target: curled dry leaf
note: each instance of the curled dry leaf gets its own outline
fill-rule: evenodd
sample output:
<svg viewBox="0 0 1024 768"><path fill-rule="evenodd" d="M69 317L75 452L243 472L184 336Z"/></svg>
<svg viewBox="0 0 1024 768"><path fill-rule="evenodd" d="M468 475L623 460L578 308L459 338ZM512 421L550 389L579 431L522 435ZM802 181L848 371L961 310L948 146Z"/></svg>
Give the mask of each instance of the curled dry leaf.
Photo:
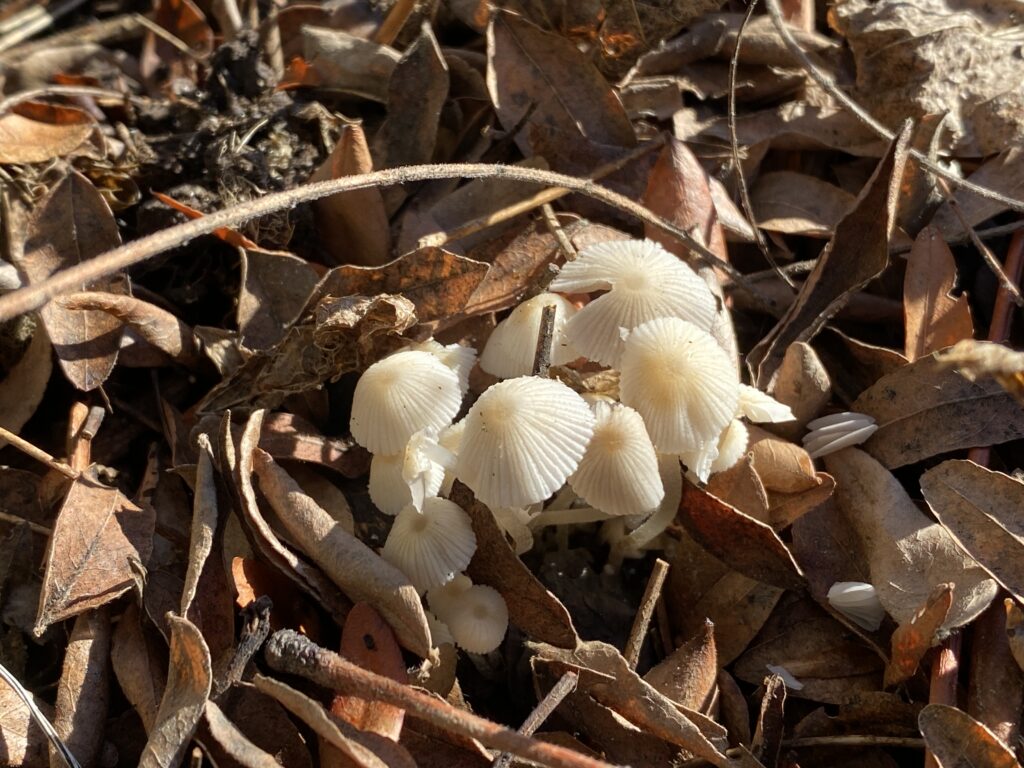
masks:
<svg viewBox="0 0 1024 768"><path fill-rule="evenodd" d="M41 328L37 327L33 334L32 339L19 360L0 382L0 426L17 435L35 412L43 397L52 372L52 362L51 345L47 333ZM7 441L0 441L0 445L4 445Z"/></svg>
<svg viewBox="0 0 1024 768"><path fill-rule="evenodd" d="M139 762L140 768L163 768L179 764L203 713L211 690L212 674L210 654L200 631L186 619L169 614L166 619L170 627L170 652L167 682L155 720Z"/></svg>
<svg viewBox="0 0 1024 768"><path fill-rule="evenodd" d="M989 470L971 461L949 460L925 472L920 479L922 493L941 524L963 549L1020 602L1024 593L1024 528L1020 519L1020 511L1024 504L1024 483L1002 473Z"/></svg>
<svg viewBox="0 0 1024 768"><path fill-rule="evenodd" d="M814 468L813 461L805 450L799 445L779 438L767 431L755 425L748 425L749 439L748 451L752 458L753 466L767 491L772 492L789 494L812 490L822 484Z"/></svg>
<svg viewBox="0 0 1024 768"><path fill-rule="evenodd" d="M905 351L908 360L912 361L965 339L973 338L974 330L967 295L952 296L956 281L956 267L952 252L935 227L925 227L917 236L908 258L904 284L904 306L906 330Z"/></svg>
<svg viewBox="0 0 1024 768"><path fill-rule="evenodd" d="M1021 768L1011 750L992 733L987 727L959 709L941 704L928 704L921 712L918 719L920 730L928 746L943 768L972 768L979 765L988 768Z"/></svg>
<svg viewBox="0 0 1024 768"><path fill-rule="evenodd" d="M836 499L844 515L856 530L861 549L868 560L870 578L865 580L875 586L879 599L889 614L901 624L910 622L937 585L947 582L955 583L953 603L941 628L949 630L965 625L978 616L994 598L998 588L976 561L964 553L947 531L920 511L894 476L867 453L850 447L825 458L826 465L837 482Z"/></svg>
<svg viewBox="0 0 1024 768"><path fill-rule="evenodd" d="M773 425L773 431L786 439L795 440L802 434L807 423L820 415L822 410L831 399L832 387L829 375L814 349L806 342L794 342L787 348L770 393L777 400L790 408L795 418L793 422L784 422Z"/></svg>
<svg viewBox="0 0 1024 768"><path fill-rule="evenodd" d="M884 686L888 688L908 680L916 671L925 653L940 640L940 629L945 621L952 604L953 596L953 584L938 584L925 603L908 623L902 623L893 633L891 640L892 653L884 675Z"/></svg>
<svg viewBox="0 0 1024 768"><path fill-rule="evenodd" d="M986 378L993 378L1020 402L1024 404L1024 353L1017 352L1001 344L971 340L963 340L936 357L943 366L954 368L963 376L973 382Z"/></svg>
<svg viewBox="0 0 1024 768"><path fill-rule="evenodd" d="M287 627L296 628L316 641L321 635L320 622L315 605L306 595L296 592L294 583L275 568L256 558L234 557L231 564L231 576L236 596L236 605L240 608L245 608L262 596L268 596L272 602L270 617L271 627L275 630Z"/></svg>
<svg viewBox="0 0 1024 768"><path fill-rule="evenodd" d="M400 58L400 54L391 47L372 42L342 30L303 25L300 33L303 43L303 59L316 78L318 82L329 84L331 88L384 103L387 96L387 84Z"/></svg>
<svg viewBox="0 0 1024 768"><path fill-rule="evenodd" d="M748 516L684 479L682 499L676 519L700 545L728 566L751 578L786 589L802 589L805 584L803 573L785 545L768 525Z"/></svg>
<svg viewBox="0 0 1024 768"><path fill-rule="evenodd" d="M970 447L999 444L1024 437L1024 409L995 381L985 380L974 382L947 366L935 353L917 360L880 379L860 395L850 409L873 417L880 427L862 447L889 469L908 465L939 454Z"/></svg>
<svg viewBox="0 0 1024 768"><path fill-rule="evenodd" d="M755 730L751 744L751 752L768 768L774 768L778 763L784 729L784 709L787 688L784 679L776 674L770 674L763 682L764 690Z"/></svg>
<svg viewBox="0 0 1024 768"><path fill-rule="evenodd" d="M666 697L688 709L705 712L710 708L716 688L718 669L713 623L705 621L702 631L679 647L644 675L644 680Z"/></svg>
<svg viewBox="0 0 1024 768"><path fill-rule="evenodd" d="M895 224L896 207L910 138L909 125L894 140L850 210L836 226L832 237L802 286L796 299L766 338L759 343L748 356L748 365L756 366L758 387L767 387L775 375L789 345L795 341L807 341L815 336L846 299L884 271L889 263L889 238Z"/></svg>
<svg viewBox="0 0 1024 768"><path fill-rule="evenodd" d="M249 349L265 349L280 341L289 325L294 321L305 306L311 293L318 281L319 275L308 262L289 253L273 252L252 248L240 248L241 262L241 280L237 308L237 319L241 343Z"/></svg>
<svg viewBox="0 0 1024 768"><path fill-rule="evenodd" d="M218 519L217 489L214 474L212 447L208 434L200 434L197 439L198 449L198 457L194 487L193 512L188 562L181 599L180 615L187 616L193 600L208 556L211 552Z"/></svg>
<svg viewBox="0 0 1024 768"><path fill-rule="evenodd" d="M82 110L70 107L26 101L0 116L0 163L9 164L37 163L48 162L71 154L88 139L96 128L95 120Z"/></svg>
<svg viewBox="0 0 1024 768"><path fill-rule="evenodd" d="M310 558L353 600L370 602L377 607L394 630L401 644L409 650L425 658L429 655L431 644L430 632L418 593L401 572L348 532L301 490L297 483L262 450L256 449L253 459L253 466L260 480L260 488L276 512L290 535Z"/></svg>
<svg viewBox="0 0 1024 768"><path fill-rule="evenodd" d="M47 550L46 568L34 632L40 634L52 623L109 603L137 584L151 553L155 516L152 507L140 508L115 489L107 487L83 476L72 482L57 517Z"/></svg>
<svg viewBox="0 0 1024 768"><path fill-rule="evenodd" d="M369 471L370 455L351 439L329 438L324 436L312 425L300 417L289 413L280 412L265 415L258 445L277 460L291 460L319 464L334 470L348 478L361 477Z"/></svg>
<svg viewBox="0 0 1024 768"><path fill-rule="evenodd" d="M69 639L57 692L53 724L57 733L71 752L84 767L95 765L100 755L108 712L110 685L109 663L111 640L110 617L105 607L88 611L77 616ZM62 763L54 751L53 763Z"/></svg>
<svg viewBox="0 0 1024 768"><path fill-rule="evenodd" d="M141 614L137 605L132 602L121 616L113 633L111 652L112 667L122 692L137 712L147 733L151 731L156 721L156 716L166 683L166 654L160 652L161 646L143 624Z"/></svg>
<svg viewBox="0 0 1024 768"><path fill-rule="evenodd" d="M29 708L13 687L0 680L0 751L0 763L13 768L49 768L48 739L33 717ZM33 695L33 701L46 718L52 719L53 713L52 708L46 701L36 700Z"/></svg>
<svg viewBox="0 0 1024 768"><path fill-rule="evenodd" d="M490 510L473 496L472 491L460 482L455 482L450 499L470 515L477 544L477 548L467 572L474 583L487 585L501 592L508 607L510 623L518 627L529 636L558 647L571 648L577 644L578 638L570 616L564 605L546 589L514 552Z"/></svg>
<svg viewBox="0 0 1024 768"><path fill-rule="evenodd" d="M224 751L229 757L247 768L276 768L281 765L271 754L261 749L250 741L227 717L214 701L207 701L204 710L204 720L210 736ZM202 740L202 734L198 739Z"/></svg>
<svg viewBox="0 0 1024 768"><path fill-rule="evenodd" d="M208 700L201 723L194 739L201 743L214 765L224 768L247 768L253 764L245 762L245 756L250 755L260 767L273 768L259 752L270 755L277 765L289 768L312 768L313 764L306 741L296 724L281 705L250 685L233 687L219 697L216 704ZM211 705L216 706L223 720L215 725Z"/></svg>
<svg viewBox="0 0 1024 768"><path fill-rule="evenodd" d="M810 175L789 171L778 171L761 175L750 192L752 206L758 226L769 231L826 238L832 235L836 226L856 200L854 196L838 187Z"/></svg>
<svg viewBox="0 0 1024 768"><path fill-rule="evenodd" d="M76 171L72 171L56 185L34 211L30 220L22 259L18 265L31 283L37 283L70 266L79 264L119 245L121 241L117 224L106 202L90 181ZM58 302L51 302L40 310L40 316L66 376L79 389L89 391L101 385L114 367L123 334L123 322L105 312L68 310ZM98 281L88 288L96 290L125 292L125 279L115 275Z"/></svg>

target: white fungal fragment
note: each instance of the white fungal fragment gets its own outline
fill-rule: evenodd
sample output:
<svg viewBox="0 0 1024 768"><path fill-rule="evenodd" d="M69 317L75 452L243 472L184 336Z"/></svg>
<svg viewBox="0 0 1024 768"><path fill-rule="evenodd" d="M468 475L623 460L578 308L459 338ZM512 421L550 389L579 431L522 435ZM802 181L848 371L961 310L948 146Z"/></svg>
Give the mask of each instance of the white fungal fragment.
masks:
<svg viewBox="0 0 1024 768"><path fill-rule="evenodd" d="M710 472L715 473L727 470L735 465L743 456L746 452L749 441L749 431L744 423L735 418L725 429L719 439L718 446L718 454L711 465Z"/></svg>
<svg viewBox="0 0 1024 768"><path fill-rule="evenodd" d="M551 364L560 365L570 362L580 356L570 347L565 335L565 324L578 310L563 297L552 293L542 293L522 303L495 327L487 341L480 359L480 366L486 373L505 379L532 374L543 310L546 306L554 305L555 313L552 340Z"/></svg>
<svg viewBox="0 0 1024 768"><path fill-rule="evenodd" d="M469 390L469 375L477 359L476 350L471 347L461 345L456 343L443 345L432 338L412 345L408 349L428 352L456 373L459 379L460 389L463 395Z"/></svg>
<svg viewBox="0 0 1024 768"><path fill-rule="evenodd" d="M740 384L739 391L739 414L752 422L759 423L776 423L796 420L789 406L778 401L769 395L749 385Z"/></svg>
<svg viewBox="0 0 1024 768"><path fill-rule="evenodd" d="M886 613L879 600L874 586L868 583L858 582L837 582L831 586L827 594L830 605L859 626L870 631L875 631L879 629Z"/></svg>
<svg viewBox="0 0 1024 768"><path fill-rule="evenodd" d="M621 329L629 332L646 322L663 317L679 318L692 322L705 332L710 329L716 313L716 300L705 282L693 270L658 244L649 240L625 240L597 244L581 250L576 260L566 264L550 285L551 290L574 293L608 291L585 306L568 321L565 330L570 344L587 358L609 366L618 366L624 350Z"/></svg>
<svg viewBox="0 0 1024 768"><path fill-rule="evenodd" d="M816 419L807 425L810 431L802 439L803 446L812 459L822 457L848 447L864 443L878 428L874 418L867 415L851 412L843 412Z"/></svg>
<svg viewBox="0 0 1024 768"><path fill-rule="evenodd" d="M792 690L799 691L803 689L804 685L783 666L766 664L766 668L773 674L781 677L786 687Z"/></svg>

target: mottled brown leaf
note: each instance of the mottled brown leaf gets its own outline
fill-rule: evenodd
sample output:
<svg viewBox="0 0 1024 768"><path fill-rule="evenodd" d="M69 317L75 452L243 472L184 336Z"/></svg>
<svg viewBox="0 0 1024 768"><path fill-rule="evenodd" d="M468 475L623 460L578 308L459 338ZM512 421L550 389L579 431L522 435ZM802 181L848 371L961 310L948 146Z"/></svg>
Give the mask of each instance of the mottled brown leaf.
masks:
<svg viewBox="0 0 1024 768"><path fill-rule="evenodd" d="M155 720L139 762L140 768L168 768L179 764L202 715L211 690L212 674L210 654L199 630L188 620L171 614L166 617L170 628L170 652L167 682Z"/></svg>
<svg viewBox="0 0 1024 768"><path fill-rule="evenodd" d="M872 416L880 427L862 447L889 469L908 465L939 454L970 447L999 444L1024 437L1024 410L997 382L988 379L972 382L956 371L949 368L932 353L880 379L857 398L849 410Z"/></svg>
<svg viewBox="0 0 1024 768"><path fill-rule="evenodd" d="M937 634L945 621L952 604L953 588L952 584L938 584L925 603L909 622L901 624L893 633L891 640L892 653L884 674L884 686L888 688L903 682L913 676L924 655L938 640Z"/></svg>
<svg viewBox="0 0 1024 768"><path fill-rule="evenodd" d="M663 695L689 709L705 712L710 706L715 689L718 670L713 623L705 621L703 631L688 640L646 673L643 678Z"/></svg>
<svg viewBox="0 0 1024 768"><path fill-rule="evenodd" d="M778 369L789 345L796 341L806 341L815 336L825 323L842 305L846 299L884 271L889 263L889 240L895 224L895 213L910 135L908 125L892 143L851 209L836 226L833 236L817 261L814 269L802 285L797 298L767 337L758 344L748 357L748 364L757 369L757 386L766 387Z"/></svg>
<svg viewBox="0 0 1024 768"><path fill-rule="evenodd" d="M295 320L305 305L318 280L318 274L306 261L290 254L244 248L240 249L242 274L237 307L237 321L242 343L250 349L266 349L281 340L289 324Z"/></svg>
<svg viewBox="0 0 1024 768"><path fill-rule="evenodd" d="M470 515L477 542L477 548L467 572L474 582L488 585L502 593L508 606L510 623L518 627L529 636L557 647L572 648L579 641L570 616L564 605L548 591L519 558L506 540L491 511L474 497L471 490L457 481L449 497Z"/></svg>
<svg viewBox="0 0 1024 768"><path fill-rule="evenodd" d="M688 481L684 481L682 497L676 519L700 545L728 566L751 578L786 589L802 589L805 585L804 575L785 545L768 525L746 515Z"/></svg>
<svg viewBox="0 0 1024 768"><path fill-rule="evenodd" d="M48 196L38 204L30 220L21 265L29 283L38 283L61 270L88 260L119 245L121 241L117 225L107 204L90 181L73 170L52 189ZM57 302L52 302L40 309L40 315L65 374L76 387L87 392L101 385L114 367L123 334L123 322L104 312L67 310ZM84 289L124 292L124 277L116 275L99 280Z"/></svg>
<svg viewBox="0 0 1024 768"><path fill-rule="evenodd" d="M72 483L58 515L47 551L46 568L35 629L39 634L52 623L109 603L138 583L151 551L155 517L153 512L136 506L118 491L83 477Z"/></svg>
<svg viewBox="0 0 1024 768"><path fill-rule="evenodd" d="M952 252L934 227L926 227L918 234L908 258L906 274L904 279L905 343L906 358L912 361L962 340L973 338L974 330L967 295L954 297L951 293L956 284L956 267Z"/></svg>
<svg viewBox="0 0 1024 768"><path fill-rule="evenodd" d="M1020 764L1015 758L1012 751L995 736L987 727L959 709L941 704L929 704L919 714L919 727L929 748L943 768L1020 768Z"/></svg>
<svg viewBox="0 0 1024 768"><path fill-rule="evenodd" d="M971 461L949 460L925 472L920 479L922 493L940 523L965 551L969 554L1019 601L1024 593L1024 526L1021 522L1020 511L1024 505L1024 483L1002 473L989 470Z"/></svg>

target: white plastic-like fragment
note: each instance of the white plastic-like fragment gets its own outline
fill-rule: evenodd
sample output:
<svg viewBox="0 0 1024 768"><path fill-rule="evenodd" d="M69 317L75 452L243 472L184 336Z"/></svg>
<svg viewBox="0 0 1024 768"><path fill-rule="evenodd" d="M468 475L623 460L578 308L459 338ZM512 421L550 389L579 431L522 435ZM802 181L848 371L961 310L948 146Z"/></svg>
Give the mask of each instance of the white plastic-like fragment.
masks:
<svg viewBox="0 0 1024 768"><path fill-rule="evenodd" d="M552 293L542 293L522 303L495 327L487 341L480 358L480 367L487 373L504 379L528 375L532 373L543 309L550 304L556 306L552 338L551 364L558 365L568 363L579 356L568 344L564 331L567 320L575 314L576 308L564 298Z"/></svg>
<svg viewBox="0 0 1024 768"><path fill-rule="evenodd" d="M589 504L605 512L617 515L632 515L648 513L656 508L664 496L664 489L659 475L657 456L640 415L628 406L598 402L594 406L596 420L592 438L576 471L568 480L575 492Z"/></svg>
<svg viewBox="0 0 1024 768"><path fill-rule="evenodd" d="M660 318L640 325L628 336L620 367L620 400L640 412L655 447L662 453L711 455L707 467L717 454L717 443L721 433L737 412L739 383L736 371L726 354L711 335L689 322L676 318Z"/></svg>
<svg viewBox="0 0 1024 768"><path fill-rule="evenodd" d="M508 610L504 599L498 591L485 585L474 585L465 591L450 609L444 619L457 645L470 653L484 654L493 651L500 645L507 631L508 625Z"/></svg>
<svg viewBox="0 0 1024 768"><path fill-rule="evenodd" d="M566 292L608 291L577 312L566 324L566 334L571 345L587 358L611 366L617 366L623 352L622 329L628 332L648 321L661 317L675 317L690 321L706 332L710 329L716 313L716 301L708 286L693 270L658 244L649 240L624 240L597 244L583 249L576 260L566 264L550 285L551 290Z"/></svg>
<svg viewBox="0 0 1024 768"><path fill-rule="evenodd" d="M412 505L405 507L397 516L381 553L384 559L391 563L408 576L412 584L421 592L451 581L457 573L467 567L476 548L476 541L469 516L456 503L440 498L425 499L422 512L418 512Z"/></svg>
<svg viewBox="0 0 1024 768"><path fill-rule="evenodd" d="M403 451L410 438L417 432L429 426L439 430L450 424L460 407L462 396L457 374L430 353L418 350L404 350L372 364L360 377L354 392L350 427L353 438L372 453L397 454Z"/></svg>
<svg viewBox="0 0 1024 768"><path fill-rule="evenodd" d="M775 423L792 421L796 418L789 406L778 401L769 395L749 385L740 384L739 393L739 414L752 422L759 423Z"/></svg>
<svg viewBox="0 0 1024 768"><path fill-rule="evenodd" d="M407 349L424 351L429 353L455 372L459 379L460 389L463 395L469 390L469 375L477 359L476 350L471 347L461 345L456 343L443 345L432 338L412 345Z"/></svg>
<svg viewBox="0 0 1024 768"><path fill-rule="evenodd" d="M734 466L745 454L749 440L749 432L745 424L738 419L734 419L725 429L719 439L718 446L718 455L711 465L711 474L724 471Z"/></svg>
<svg viewBox="0 0 1024 768"><path fill-rule="evenodd" d="M560 487L576 469L593 434L594 418L589 407L581 397L561 382L535 377L520 377L495 384L483 393L467 414L456 467L456 476L473 490L478 499L492 509L527 505L544 500Z"/></svg>
<svg viewBox="0 0 1024 768"><path fill-rule="evenodd" d="M783 666L769 664L765 666L771 673L781 677L786 687L793 690L798 691L803 689L804 685Z"/></svg>
<svg viewBox="0 0 1024 768"><path fill-rule="evenodd" d="M878 598L875 588L870 583L856 582L836 582L830 588L827 594L827 598L832 607L863 628L872 631L878 630L886 614Z"/></svg>
<svg viewBox="0 0 1024 768"><path fill-rule="evenodd" d="M819 458L842 449L865 442L878 428L873 417L853 412L843 412L815 419L807 425L810 431L802 439L803 446L811 458Z"/></svg>

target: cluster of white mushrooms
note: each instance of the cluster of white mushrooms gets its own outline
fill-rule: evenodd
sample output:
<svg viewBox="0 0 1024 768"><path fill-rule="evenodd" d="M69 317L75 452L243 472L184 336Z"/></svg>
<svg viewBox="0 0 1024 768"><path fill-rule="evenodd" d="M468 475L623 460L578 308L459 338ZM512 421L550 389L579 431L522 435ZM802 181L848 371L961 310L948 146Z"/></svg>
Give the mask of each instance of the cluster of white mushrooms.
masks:
<svg viewBox="0 0 1024 768"><path fill-rule="evenodd" d="M655 242L626 240L592 245L563 267L546 292L520 304L492 332L478 362L483 371L502 380L486 389L457 424L475 355L471 348L425 341L388 356L368 368L357 383L352 408L351 433L373 455L369 487L371 499L380 510L397 517L382 552L425 596L442 637L445 624L455 643L469 652L486 653L499 646L507 626L507 610L499 593L462 575L477 546L468 514L445 497L456 478L470 488L522 550L530 545L530 528L561 522L605 521L607 538L615 543L621 556L649 545L674 517L681 493L681 463L697 482L733 465L745 452L749 436L741 419L759 422L792 420L790 409L740 381L737 365L709 332L718 312L717 299L701 277ZM558 379L532 375L543 309L555 307L551 357L553 365L604 367L618 372L618 397L580 393ZM580 309L565 296L591 295Z"/></svg>

